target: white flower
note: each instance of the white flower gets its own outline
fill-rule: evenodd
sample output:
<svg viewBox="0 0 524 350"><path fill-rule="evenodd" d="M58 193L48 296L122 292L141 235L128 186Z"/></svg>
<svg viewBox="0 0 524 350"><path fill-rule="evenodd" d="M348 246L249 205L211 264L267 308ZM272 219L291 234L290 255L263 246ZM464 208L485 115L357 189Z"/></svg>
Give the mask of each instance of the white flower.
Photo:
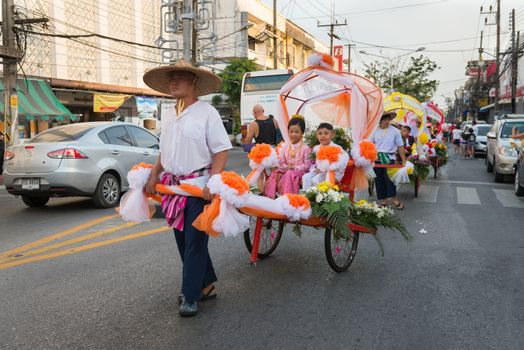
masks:
<svg viewBox="0 0 524 350"><path fill-rule="evenodd" d="M319 193L319 194L316 195L316 199L314 200L318 203L321 203L323 199L323 195Z"/></svg>
<svg viewBox="0 0 524 350"><path fill-rule="evenodd" d="M419 233L423 234L428 233L428 231L422 228L419 232Z"/></svg>

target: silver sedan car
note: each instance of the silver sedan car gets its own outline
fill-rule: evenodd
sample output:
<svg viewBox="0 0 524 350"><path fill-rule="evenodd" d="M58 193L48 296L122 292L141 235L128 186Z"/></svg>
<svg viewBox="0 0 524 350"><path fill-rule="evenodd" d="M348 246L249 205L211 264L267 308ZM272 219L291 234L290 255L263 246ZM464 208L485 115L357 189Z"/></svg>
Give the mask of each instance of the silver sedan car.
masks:
<svg viewBox="0 0 524 350"><path fill-rule="evenodd" d="M91 197L96 207L107 208L118 205L121 193L128 189L127 173L133 165L141 162L154 163L159 153L159 138L145 129L129 123L99 122L87 122L52 128L37 135L26 143L9 147L6 151L4 159L4 171L3 175L6 189L10 194L21 196L24 203L30 207L40 207L45 205L51 197L83 196Z"/></svg>

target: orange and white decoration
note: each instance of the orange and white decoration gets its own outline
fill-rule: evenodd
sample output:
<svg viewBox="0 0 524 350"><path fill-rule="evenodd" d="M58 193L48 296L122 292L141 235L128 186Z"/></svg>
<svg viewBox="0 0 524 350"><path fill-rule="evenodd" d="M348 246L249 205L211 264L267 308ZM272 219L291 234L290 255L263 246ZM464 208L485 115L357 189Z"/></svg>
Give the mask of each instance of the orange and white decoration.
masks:
<svg viewBox="0 0 524 350"><path fill-rule="evenodd" d="M227 237L235 236L249 228L249 215L282 220L296 221L311 218L311 207L308 199L302 195L287 194L276 199L250 194L248 181L234 172L225 172L210 177L207 185L213 197L212 202L206 206L203 212L193 223L196 228L212 236L223 235ZM144 222L149 220L152 216L151 209L148 204L148 197L143 190L151 171L153 165L141 164L134 167L128 174L128 180L131 188L125 200L123 199L118 210L122 217L126 221ZM177 194L185 196L202 197L202 187L189 183L183 183L175 186L156 184L156 192L167 195ZM159 196L152 196L155 200L160 201Z"/></svg>
<svg viewBox="0 0 524 350"><path fill-rule="evenodd" d="M246 179L251 186L255 185L258 179L262 173L265 169L273 168L278 166L278 159L277 152L270 145L266 144L256 144L251 150L248 155L249 160L249 164L252 170Z"/></svg>
<svg viewBox="0 0 524 350"><path fill-rule="evenodd" d="M277 113L275 117L285 141L289 141L287 129L291 114L300 114L309 117L314 117L342 128L351 128L351 133L354 144L358 146L361 140L368 139L377 126L383 110L382 91L377 85L365 78L355 74L333 70L333 59L327 54L314 54L308 59L309 67L297 73L281 88L277 105ZM366 189L368 185L365 171L357 171L353 177L353 185L360 185L356 188L352 186L352 190ZM297 110L289 111L288 107L295 106L298 101Z"/></svg>
<svg viewBox="0 0 524 350"><path fill-rule="evenodd" d="M343 171L346 167L349 160L349 155L339 146L320 146L319 150L316 156L316 166L322 173L326 173L326 177L325 181L335 184L336 180L335 176L335 172L339 171Z"/></svg>

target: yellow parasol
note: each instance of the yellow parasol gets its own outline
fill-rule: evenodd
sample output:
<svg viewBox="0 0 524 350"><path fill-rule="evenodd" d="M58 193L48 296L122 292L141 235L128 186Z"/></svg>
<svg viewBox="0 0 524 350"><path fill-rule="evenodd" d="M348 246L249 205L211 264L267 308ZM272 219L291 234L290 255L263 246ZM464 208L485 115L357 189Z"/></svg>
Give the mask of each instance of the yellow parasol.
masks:
<svg viewBox="0 0 524 350"><path fill-rule="evenodd" d="M384 98L384 112L396 112L397 116L394 122L401 122L405 121L406 115L410 112L416 115L421 122L419 129L419 134L420 136L418 142L424 144L428 142L428 137L423 137L425 125L425 114L424 109L421 103L415 98L411 96L397 92L395 92Z"/></svg>

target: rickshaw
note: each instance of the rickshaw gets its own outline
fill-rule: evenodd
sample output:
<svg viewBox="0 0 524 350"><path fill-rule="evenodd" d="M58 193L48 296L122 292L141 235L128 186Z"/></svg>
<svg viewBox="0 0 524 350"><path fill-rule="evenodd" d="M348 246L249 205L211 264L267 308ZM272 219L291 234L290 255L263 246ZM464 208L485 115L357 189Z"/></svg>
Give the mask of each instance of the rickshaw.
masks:
<svg viewBox="0 0 524 350"><path fill-rule="evenodd" d="M431 102L426 102L422 104L424 112L426 116L426 120L436 124L437 126L439 136L442 132L442 126L444 122L444 116L443 112L439 109L437 105L430 101ZM434 178L437 178L438 173L438 169L442 164L442 159L438 156L431 156L430 159L431 165L434 171Z"/></svg>
<svg viewBox="0 0 524 350"><path fill-rule="evenodd" d="M353 160L359 157L359 142L369 137L376 127L383 110L382 90L371 81L356 74L333 71L330 56L317 56L318 60L305 69L295 74L280 90L275 119L279 125L284 140L288 141L287 127L291 114L302 114L306 119L313 115L338 127L350 128L354 144L351 154ZM360 234L375 234L366 227L348 223L348 227L352 232L352 240L335 237L333 230L316 216L309 219L299 221L301 225L324 229L324 249L328 264L336 272L346 271L354 260L358 246ZM252 215L249 229L244 232L245 246L251 254L250 260L252 264L271 255L278 246L288 221L281 217ZM355 190L366 190L368 185L365 169L355 166L355 162L349 161L345 174L339 184L341 191L347 192L352 199ZM298 103L296 110L289 111L291 106Z"/></svg>
<svg viewBox="0 0 524 350"><path fill-rule="evenodd" d="M394 122L399 123L409 124L411 118L418 119L421 123L419 130L419 134L425 129L425 115L424 108L418 100L411 96L397 92L394 92L384 98L384 111L389 112L396 112L397 116ZM414 194L417 198L421 184L421 177L415 174L412 175L414 188ZM422 145L419 138L417 146Z"/></svg>

